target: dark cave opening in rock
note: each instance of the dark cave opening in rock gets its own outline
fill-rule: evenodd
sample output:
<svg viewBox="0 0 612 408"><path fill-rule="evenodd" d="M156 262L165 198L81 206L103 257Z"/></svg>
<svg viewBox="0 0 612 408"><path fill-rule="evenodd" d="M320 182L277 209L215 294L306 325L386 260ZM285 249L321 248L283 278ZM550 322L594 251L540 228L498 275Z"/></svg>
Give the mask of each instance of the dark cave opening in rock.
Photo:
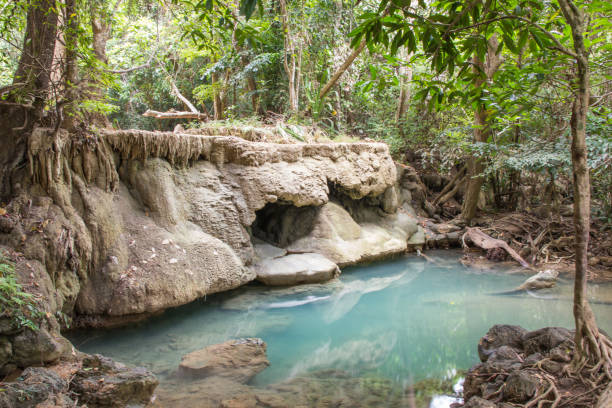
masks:
<svg viewBox="0 0 612 408"><path fill-rule="evenodd" d="M311 206L297 207L291 204L275 202L266 204L264 207L256 212L256 218L251 227L251 235L254 237L276 246L284 247L290 244L296 240L309 234L313 229L315 219L321 207Z"/></svg>

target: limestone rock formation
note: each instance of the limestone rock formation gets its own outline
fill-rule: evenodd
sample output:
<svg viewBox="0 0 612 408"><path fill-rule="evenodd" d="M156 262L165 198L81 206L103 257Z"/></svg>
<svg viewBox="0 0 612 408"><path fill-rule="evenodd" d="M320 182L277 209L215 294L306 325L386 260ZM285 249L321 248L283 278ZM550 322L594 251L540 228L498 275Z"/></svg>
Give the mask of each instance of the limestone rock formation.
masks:
<svg viewBox="0 0 612 408"><path fill-rule="evenodd" d="M372 208L367 206L352 207L353 216L342 206L334 202L329 202L318 209L311 222L310 233L296 240L287 247L290 252L314 252L321 253L341 267L359 262L377 259L406 251L408 239L417 231L417 219L402 211L398 211L391 215L382 215ZM362 221L357 224L356 219ZM292 223L288 219L285 223Z"/></svg>
<svg viewBox="0 0 612 408"><path fill-rule="evenodd" d="M222 377L237 383L246 383L270 364L266 355L266 344L261 339L255 338L245 338L247 339L230 340L220 344L212 345L184 356L179 366L179 374L189 377L195 378Z"/></svg>
<svg viewBox="0 0 612 408"><path fill-rule="evenodd" d="M254 142L231 136L208 136L195 131L187 133L131 131L100 131L90 139L96 144L90 150L80 151L68 136L52 163L68 163L52 174L40 173L41 186L17 195L6 207L6 221L0 227L0 243L24 254L16 263L21 281L48 301L45 312L84 316L82 324L104 324L117 323L188 303L203 296L239 287L257 278L254 264L263 257L255 254L253 243L260 239L282 251L319 253L340 267L404 252L411 236L417 231L415 205L421 206L425 197L417 176L411 168L394 165L386 145L381 143L304 143L282 144ZM33 160L47 160L42 147Z"/></svg>
<svg viewBox="0 0 612 408"><path fill-rule="evenodd" d="M257 279L267 285L276 286L286 286L307 283L315 283L327 281L339 275L340 271L337 265L318 253L303 253L301 254L292 254L276 258L266 259L255 265L255 269L257 274Z"/></svg>

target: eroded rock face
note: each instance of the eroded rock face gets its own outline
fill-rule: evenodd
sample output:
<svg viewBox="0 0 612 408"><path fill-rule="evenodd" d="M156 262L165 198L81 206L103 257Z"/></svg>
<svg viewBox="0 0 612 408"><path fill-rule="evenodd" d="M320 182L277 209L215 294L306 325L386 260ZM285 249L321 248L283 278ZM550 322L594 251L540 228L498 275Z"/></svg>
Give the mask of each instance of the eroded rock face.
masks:
<svg viewBox="0 0 612 408"><path fill-rule="evenodd" d="M257 260L252 243L258 215L271 205L288 209L276 234L284 238L278 241L265 239L269 244L298 253L315 252L341 267L406 251L406 242L417 229L412 203L422 203L423 196L416 172L402 166L396 167L385 144L376 143L282 144L250 142L236 137L125 131L98 134L106 148L115 153L104 170L98 161L72 163L80 168L79 177L57 183L54 200L41 191L30 201L28 193L16 198L7 207L9 223L3 224L0 234L0 242L23 253L25 257L17 263L17 269L25 284L39 283L39 295L48 300L47 311L52 315L59 311L93 317L82 322L119 321L185 304L206 295L239 287L257 278L253 265ZM305 224L304 210L312 215Z"/></svg>
<svg viewBox="0 0 612 408"><path fill-rule="evenodd" d="M398 211L391 215L382 215L371 207L365 206L358 208L353 208L353 216L342 206L334 202L329 202L321 207L313 219L311 232L307 235L296 240L287 247L290 252L319 252L340 266L344 266L388 256L406 251L409 239L417 230L417 219L402 211ZM359 224L354 218L360 219Z"/></svg>
<svg viewBox="0 0 612 408"><path fill-rule="evenodd" d="M179 366L179 374L187 377L196 378L221 377L236 383L245 384L270 364L266 355L266 344L259 338L247 338L246 339L230 340L222 343L209 346L201 350L195 351L184 356Z"/></svg>

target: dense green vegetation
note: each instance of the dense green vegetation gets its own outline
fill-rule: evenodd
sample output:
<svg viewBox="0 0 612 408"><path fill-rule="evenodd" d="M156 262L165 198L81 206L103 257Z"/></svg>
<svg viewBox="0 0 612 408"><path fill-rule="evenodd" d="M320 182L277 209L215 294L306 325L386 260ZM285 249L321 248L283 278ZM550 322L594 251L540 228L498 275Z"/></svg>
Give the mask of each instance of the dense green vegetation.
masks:
<svg viewBox="0 0 612 408"><path fill-rule="evenodd" d="M400 162L408 150L426 170L446 172L462 165L472 155L483 158L484 186L490 204L512 210L520 205L521 186L559 183L566 191L571 177L571 161L568 147L572 97L571 64L567 56L554 50L554 39L567 47L572 38L556 4L521 1L499 4L496 10L471 12L445 37L444 27L461 14L460 2L440 1L431 4L346 1L245 2L241 4L215 1L168 2L115 0L111 1L76 2L79 25L77 37L81 81L91 75L105 91L104 99L79 85L80 108L107 113L112 123L123 128L172 129L177 122L141 116L144 111L188 110L172 87L212 119L246 123L273 123L279 120L318 126L333 135L344 134L387 141ZM609 6L605 1L590 2L589 43L592 106L587 127L593 193L597 204L593 214L610 224L612 214L610 145L612 135ZM18 63L25 30L27 2L2 2L2 27L0 85L9 85ZM483 58L494 35L499 66L484 82L471 57ZM486 113L486 140L473 140L475 108ZM358 55L323 98L321 90L354 52ZM499 17L509 8L516 18ZM199 126L199 121L180 121L186 126ZM367 46L359 53L361 39L367 40ZM102 40L102 52L94 48ZM529 198L538 201L542 193Z"/></svg>
<svg viewBox="0 0 612 408"><path fill-rule="evenodd" d="M34 298L32 294L25 292L23 287L17 282L15 273L14 264L0 250L0 318L7 318L19 327L26 327L36 331L37 325L36 321L40 319L41 315Z"/></svg>

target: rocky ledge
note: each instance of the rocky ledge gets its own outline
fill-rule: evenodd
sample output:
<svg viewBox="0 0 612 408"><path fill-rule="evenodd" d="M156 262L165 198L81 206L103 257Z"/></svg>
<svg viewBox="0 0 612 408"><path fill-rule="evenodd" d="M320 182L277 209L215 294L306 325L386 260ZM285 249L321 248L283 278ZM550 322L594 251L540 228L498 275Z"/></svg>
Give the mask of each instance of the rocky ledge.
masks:
<svg viewBox="0 0 612 408"><path fill-rule="evenodd" d="M23 283L48 300L48 313L77 314L82 324L108 324L147 315L190 302L205 295L232 289L256 279L272 284L293 284L333 278L342 266L393 255L426 245L424 229L417 225L417 214L424 201L424 188L413 169L393 163L385 143L266 143L249 141L237 137L136 131L101 131L95 136L97 151L84 149L66 134L64 158L73 162L46 181L54 187L52 193L24 194L10 201L0 232L0 244L18 252L17 271ZM287 259L273 261L256 255L253 243L262 241L289 253ZM33 160L44 160L46 133L41 129L38 149ZM264 271L270 262L286 269L272 277Z"/></svg>
<svg viewBox="0 0 612 408"><path fill-rule="evenodd" d="M0 408L29 407L67 407L86 406L91 408L104 407L144 407L152 401L153 393L158 383L154 375L146 369L137 367L129 367L99 355L81 355L76 357L48 367L30 367L24 370L14 382L0 383Z"/></svg>
<svg viewBox="0 0 612 408"><path fill-rule="evenodd" d="M612 398L612 388L609 384L602 392L599 387L594 389L586 381L582 381L578 376L568 376L563 373L564 367L570 362L574 348L574 332L563 328L549 327L530 332L518 326L502 325L494 325L479 342L478 351L481 362L468 371L464 384L464 408L509 408L517 406L530 406L549 407L554 401L557 406L565 406L607 408ZM593 397L599 393L599 398Z"/></svg>

